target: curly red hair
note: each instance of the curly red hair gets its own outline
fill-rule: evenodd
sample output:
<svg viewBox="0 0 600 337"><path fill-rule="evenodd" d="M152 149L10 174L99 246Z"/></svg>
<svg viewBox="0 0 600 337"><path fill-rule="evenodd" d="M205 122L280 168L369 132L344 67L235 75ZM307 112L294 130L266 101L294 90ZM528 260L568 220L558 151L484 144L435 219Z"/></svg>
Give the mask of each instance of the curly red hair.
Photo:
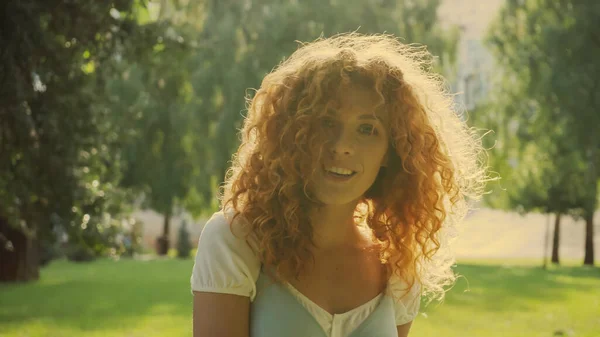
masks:
<svg viewBox="0 0 600 337"><path fill-rule="evenodd" d="M258 240L258 253L263 265L274 271L278 279L287 280L299 273L311 257L313 229L306 210L316 205L307 188L309 178L316 169L323 143L319 126L327 107L344 84L357 83L376 90L390 117L390 151L388 167L382 168L374 184L365 194L356 210L381 244L381 258L390 271L405 280L409 286L419 281L424 295L442 300L446 286L454 283L456 276L452 270L454 258L448 248L449 231L465 216L471 203L481 196L486 178L480 155L484 153L479 138L464 123L453 107L453 98L444 90L442 77L431 73L431 56L424 47L403 44L391 36L349 33L320 39L302 46L264 78L260 88L249 102L247 115L242 130L242 141L228 173L222 199L224 208L231 207L246 220Z"/></svg>

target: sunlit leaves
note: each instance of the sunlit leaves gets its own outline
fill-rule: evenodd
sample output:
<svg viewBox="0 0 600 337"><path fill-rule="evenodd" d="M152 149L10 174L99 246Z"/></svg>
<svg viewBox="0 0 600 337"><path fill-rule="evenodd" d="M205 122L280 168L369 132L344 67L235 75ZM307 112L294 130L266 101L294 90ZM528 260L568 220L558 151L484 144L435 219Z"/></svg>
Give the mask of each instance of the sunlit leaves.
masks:
<svg viewBox="0 0 600 337"><path fill-rule="evenodd" d="M509 147L500 151L518 150L518 164L513 172L506 172L516 183L510 192L515 203L525 205L530 209L541 209L548 212L567 211L578 213L582 209L589 209L590 199L596 204L596 183L600 174L598 153L600 148L600 137L595 137L600 120L598 93L600 86L600 45L593 42L594 31L598 31L597 18L600 14L600 6L594 1L508 0L496 21L491 27L488 42L502 71L493 104L486 112L497 121L495 125L487 125L498 130L500 140ZM509 124L517 124L515 132L502 131ZM497 151L493 154L497 157L502 154Z"/></svg>

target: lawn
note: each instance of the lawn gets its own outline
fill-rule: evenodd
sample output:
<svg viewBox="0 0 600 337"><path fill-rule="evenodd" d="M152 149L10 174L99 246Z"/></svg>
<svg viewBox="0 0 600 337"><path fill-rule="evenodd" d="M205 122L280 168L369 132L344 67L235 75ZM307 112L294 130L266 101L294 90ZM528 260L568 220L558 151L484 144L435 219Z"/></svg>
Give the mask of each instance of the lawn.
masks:
<svg viewBox="0 0 600 337"><path fill-rule="evenodd" d="M22 285L0 285L0 337L13 337L111 336L120 337L153 336L191 336L191 295L189 291L189 276L193 261L189 260L166 259L146 261L130 260L102 260L87 264L76 264L57 260L42 270L40 282ZM460 279L442 304L435 303L423 308L413 326L411 337L462 337L479 336L542 337L559 336L600 337L600 268L553 267L546 271L525 260L514 263L487 261L463 261L456 270L465 277Z"/></svg>

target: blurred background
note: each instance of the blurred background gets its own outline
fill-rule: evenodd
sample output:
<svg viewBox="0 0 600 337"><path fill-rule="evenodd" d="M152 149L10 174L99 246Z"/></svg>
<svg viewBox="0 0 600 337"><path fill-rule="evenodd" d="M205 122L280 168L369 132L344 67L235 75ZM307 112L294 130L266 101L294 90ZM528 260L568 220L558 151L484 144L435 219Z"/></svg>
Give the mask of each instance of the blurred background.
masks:
<svg viewBox="0 0 600 337"><path fill-rule="evenodd" d="M239 140L237 135L245 110L245 97L251 97L264 75L298 47L298 42L350 31L394 34L407 43L424 43L435 56L434 69L445 76L462 118L481 135L493 176L502 178L489 184L484 200L468 215L454 244L458 260L456 270L462 276L442 304L423 305L410 336L600 336L600 215L596 214L600 191L600 0L260 0L4 0L0 8L0 336L190 336L192 300L189 282L196 242L207 218L218 208L217 192Z"/></svg>

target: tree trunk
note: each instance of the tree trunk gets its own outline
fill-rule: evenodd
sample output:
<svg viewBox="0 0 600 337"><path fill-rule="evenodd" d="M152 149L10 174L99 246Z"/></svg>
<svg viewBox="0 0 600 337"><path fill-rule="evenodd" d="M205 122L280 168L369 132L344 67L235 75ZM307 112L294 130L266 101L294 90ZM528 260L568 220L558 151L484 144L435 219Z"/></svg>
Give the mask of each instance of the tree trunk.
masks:
<svg viewBox="0 0 600 337"><path fill-rule="evenodd" d="M560 231L560 227L561 213L556 213L554 228L553 240L552 253L551 262L555 264L559 264L559 253Z"/></svg>
<svg viewBox="0 0 600 337"><path fill-rule="evenodd" d="M597 155L598 153L596 148L592 146L587 152L588 162L588 167L586 177L590 187L589 196L589 202L585 211L586 230L585 237L585 248L584 265L594 265L594 242L593 244L594 236L594 215L597 203L598 189L598 178L596 166L597 164Z"/></svg>
<svg viewBox="0 0 600 337"><path fill-rule="evenodd" d="M594 216L594 212L591 212L585 215L586 228L585 243L585 248L584 265L594 265L594 247L593 243L594 233L594 225L593 220Z"/></svg>
<svg viewBox="0 0 600 337"><path fill-rule="evenodd" d="M547 268L547 263L548 249L549 243L550 223L550 213L546 213L546 231L544 237L544 244L543 259L543 263L542 267L545 271Z"/></svg>
<svg viewBox="0 0 600 337"><path fill-rule="evenodd" d="M4 219L0 218L0 282L25 282L39 279L39 268L38 247L36 239L28 236L18 229L10 226Z"/></svg>
<svg viewBox="0 0 600 337"><path fill-rule="evenodd" d="M163 232L162 236L160 236L157 240L157 254L162 256L167 255L169 248L169 234L170 228L171 212L169 211L164 215Z"/></svg>

